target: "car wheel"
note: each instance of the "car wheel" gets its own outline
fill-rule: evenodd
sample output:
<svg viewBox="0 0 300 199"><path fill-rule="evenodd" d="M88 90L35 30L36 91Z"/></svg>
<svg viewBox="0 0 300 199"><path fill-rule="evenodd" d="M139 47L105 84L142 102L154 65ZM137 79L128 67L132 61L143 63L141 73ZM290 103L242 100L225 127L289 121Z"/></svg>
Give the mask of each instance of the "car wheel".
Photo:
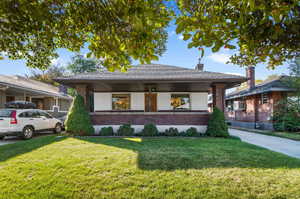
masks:
<svg viewBox="0 0 300 199"><path fill-rule="evenodd" d="M24 127L22 134L22 138L25 139L31 139L32 138L34 133L34 129L32 127L28 126L26 127Z"/></svg>
<svg viewBox="0 0 300 199"><path fill-rule="evenodd" d="M56 133L61 133L62 131L62 126L59 122L58 124L56 124L54 131Z"/></svg>

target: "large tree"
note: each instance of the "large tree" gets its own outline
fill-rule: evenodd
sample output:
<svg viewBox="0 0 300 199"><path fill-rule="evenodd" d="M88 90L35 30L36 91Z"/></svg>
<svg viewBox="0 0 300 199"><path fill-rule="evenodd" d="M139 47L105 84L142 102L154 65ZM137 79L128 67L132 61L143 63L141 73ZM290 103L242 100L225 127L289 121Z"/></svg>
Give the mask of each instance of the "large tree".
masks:
<svg viewBox="0 0 300 199"><path fill-rule="evenodd" d="M231 57L230 62L243 66L253 66L261 62L268 62L268 66L272 68L290 59L294 58L300 50L300 4L299 0L177 0L179 9L177 21L177 33L182 33L185 40L192 39L187 47L199 47L203 51L203 46L211 47L213 52L219 51L222 47L230 49L237 49L239 52Z"/></svg>
<svg viewBox="0 0 300 199"><path fill-rule="evenodd" d="M123 71L131 64L131 58L136 59L143 63L155 60L164 52L167 35L165 29L175 13L178 34L183 34L185 40L191 39L188 47L198 47L204 53L204 47L211 47L213 52L217 52L223 47L230 49L236 49L238 53L231 57L231 62L242 66L256 65L261 62L268 62L269 67L274 67L289 59L293 59L300 50L300 5L299 0L176 0L177 6L171 1L164 0L50 0L0 0L0 52L12 59L27 59L27 66L42 68L48 67L52 58L57 56L56 49L63 48L73 51L78 51L85 46L89 51L88 55L100 59L103 65L110 70L118 69Z"/></svg>
<svg viewBox="0 0 300 199"><path fill-rule="evenodd" d="M56 86L60 85L52 79L59 77L60 77L65 75L66 71L66 69L65 68L58 65L52 65L47 69L46 70L34 69L30 70L30 73L27 75L26 75L28 78L44 82L45 83L51 84L55 86Z"/></svg>
<svg viewBox="0 0 300 199"><path fill-rule="evenodd" d="M1 0L0 5L0 53L4 54L2 58L7 57L11 59L25 59L28 66L43 69L47 68L50 64L52 59L57 56L56 49L61 48L65 48L71 51L78 51L85 46L89 49L88 56L92 56L98 58L102 58L102 64L112 70L116 69L125 70L130 63L130 57L137 59L141 62L149 62L158 58L165 49L165 42L167 37L167 33L164 29L168 24L170 20L170 13L168 9L164 4L163 0L57 0Z"/></svg>
<svg viewBox="0 0 300 199"><path fill-rule="evenodd" d="M82 55L78 55L80 54L73 56L70 63L67 65L67 69L73 74L78 74L86 72L92 72L96 71L100 68L99 64L100 65L99 61L98 61L95 59L86 58Z"/></svg>

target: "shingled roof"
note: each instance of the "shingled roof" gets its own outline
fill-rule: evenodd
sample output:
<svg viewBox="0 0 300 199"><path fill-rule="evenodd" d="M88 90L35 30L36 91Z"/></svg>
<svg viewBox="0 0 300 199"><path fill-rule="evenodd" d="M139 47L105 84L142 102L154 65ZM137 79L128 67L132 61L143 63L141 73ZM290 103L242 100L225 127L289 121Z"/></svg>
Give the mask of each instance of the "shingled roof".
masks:
<svg viewBox="0 0 300 199"><path fill-rule="evenodd" d="M257 94L265 93L273 91L285 91L289 92L294 90L290 88L284 83L284 79L288 77L283 75L282 76L278 76L277 78L267 81L261 83L257 85L252 89L245 88L245 89L232 92L226 95L226 100L230 99L234 99L242 97L244 97Z"/></svg>
<svg viewBox="0 0 300 199"><path fill-rule="evenodd" d="M230 81L237 83L241 83L247 80L242 76L221 73L215 72L201 71L196 69L192 69L181 67L168 65L156 64L146 64L142 65L136 65L131 68L126 72L118 72L120 71L111 72L105 69L97 72L87 73L80 74L66 77L61 77L54 80L64 83L65 82L77 80L107 80L116 81L125 80L154 81L158 80L181 81L188 80L197 81L216 80L225 82Z"/></svg>
<svg viewBox="0 0 300 199"><path fill-rule="evenodd" d="M16 75L12 76L4 75L0 75L0 85L28 91L36 93L43 95L58 97L68 99L72 99L72 97L63 93L60 92L58 87L48 84L38 81L27 78L22 76Z"/></svg>

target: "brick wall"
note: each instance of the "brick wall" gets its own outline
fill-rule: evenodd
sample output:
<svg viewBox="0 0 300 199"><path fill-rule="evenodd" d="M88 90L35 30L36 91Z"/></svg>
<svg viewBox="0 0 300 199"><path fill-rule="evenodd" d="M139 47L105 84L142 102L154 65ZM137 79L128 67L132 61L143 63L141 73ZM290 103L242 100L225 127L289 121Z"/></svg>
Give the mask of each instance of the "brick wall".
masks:
<svg viewBox="0 0 300 199"><path fill-rule="evenodd" d="M125 114L127 115L119 114L121 115L115 114L106 114L96 113L91 115L92 123L95 125L118 125L128 123L134 125L143 125L148 123L152 123L158 125L207 125L208 123L209 114L208 113L200 114L153 114L149 115L145 114Z"/></svg>
<svg viewBox="0 0 300 199"><path fill-rule="evenodd" d="M258 122L271 122L272 115L277 103L278 102L283 99L284 95L282 92L270 92L268 95L269 99L268 103L262 104L261 101L261 94L249 96L245 98L246 104L246 110L241 110L231 111L226 113L226 117L228 120L232 120L246 122L254 122L255 120L255 98L257 101L257 110L256 114L257 114L256 118Z"/></svg>

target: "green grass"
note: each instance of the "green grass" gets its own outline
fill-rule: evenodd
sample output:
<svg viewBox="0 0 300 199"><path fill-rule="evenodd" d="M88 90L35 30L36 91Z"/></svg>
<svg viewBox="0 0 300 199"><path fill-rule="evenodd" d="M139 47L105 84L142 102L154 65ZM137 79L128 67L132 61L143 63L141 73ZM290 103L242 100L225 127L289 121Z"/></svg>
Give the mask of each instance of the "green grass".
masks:
<svg viewBox="0 0 300 199"><path fill-rule="evenodd" d="M196 138L110 138L98 137L78 138L46 136L0 147L0 198L24 199L29 198L47 199L58 198L82 198L86 199L93 198L97 199L106 198L110 199L117 198L172 198L231 199L241 198L246 199L291 199L300 197L300 160L248 144L242 142L237 139Z"/></svg>
<svg viewBox="0 0 300 199"><path fill-rule="evenodd" d="M266 130L252 129L237 127L229 127L231 128L240 130L244 130L249 132L261 134L265 135L274 136L278 137L285 138L293 140L300 141L300 132L279 132Z"/></svg>

